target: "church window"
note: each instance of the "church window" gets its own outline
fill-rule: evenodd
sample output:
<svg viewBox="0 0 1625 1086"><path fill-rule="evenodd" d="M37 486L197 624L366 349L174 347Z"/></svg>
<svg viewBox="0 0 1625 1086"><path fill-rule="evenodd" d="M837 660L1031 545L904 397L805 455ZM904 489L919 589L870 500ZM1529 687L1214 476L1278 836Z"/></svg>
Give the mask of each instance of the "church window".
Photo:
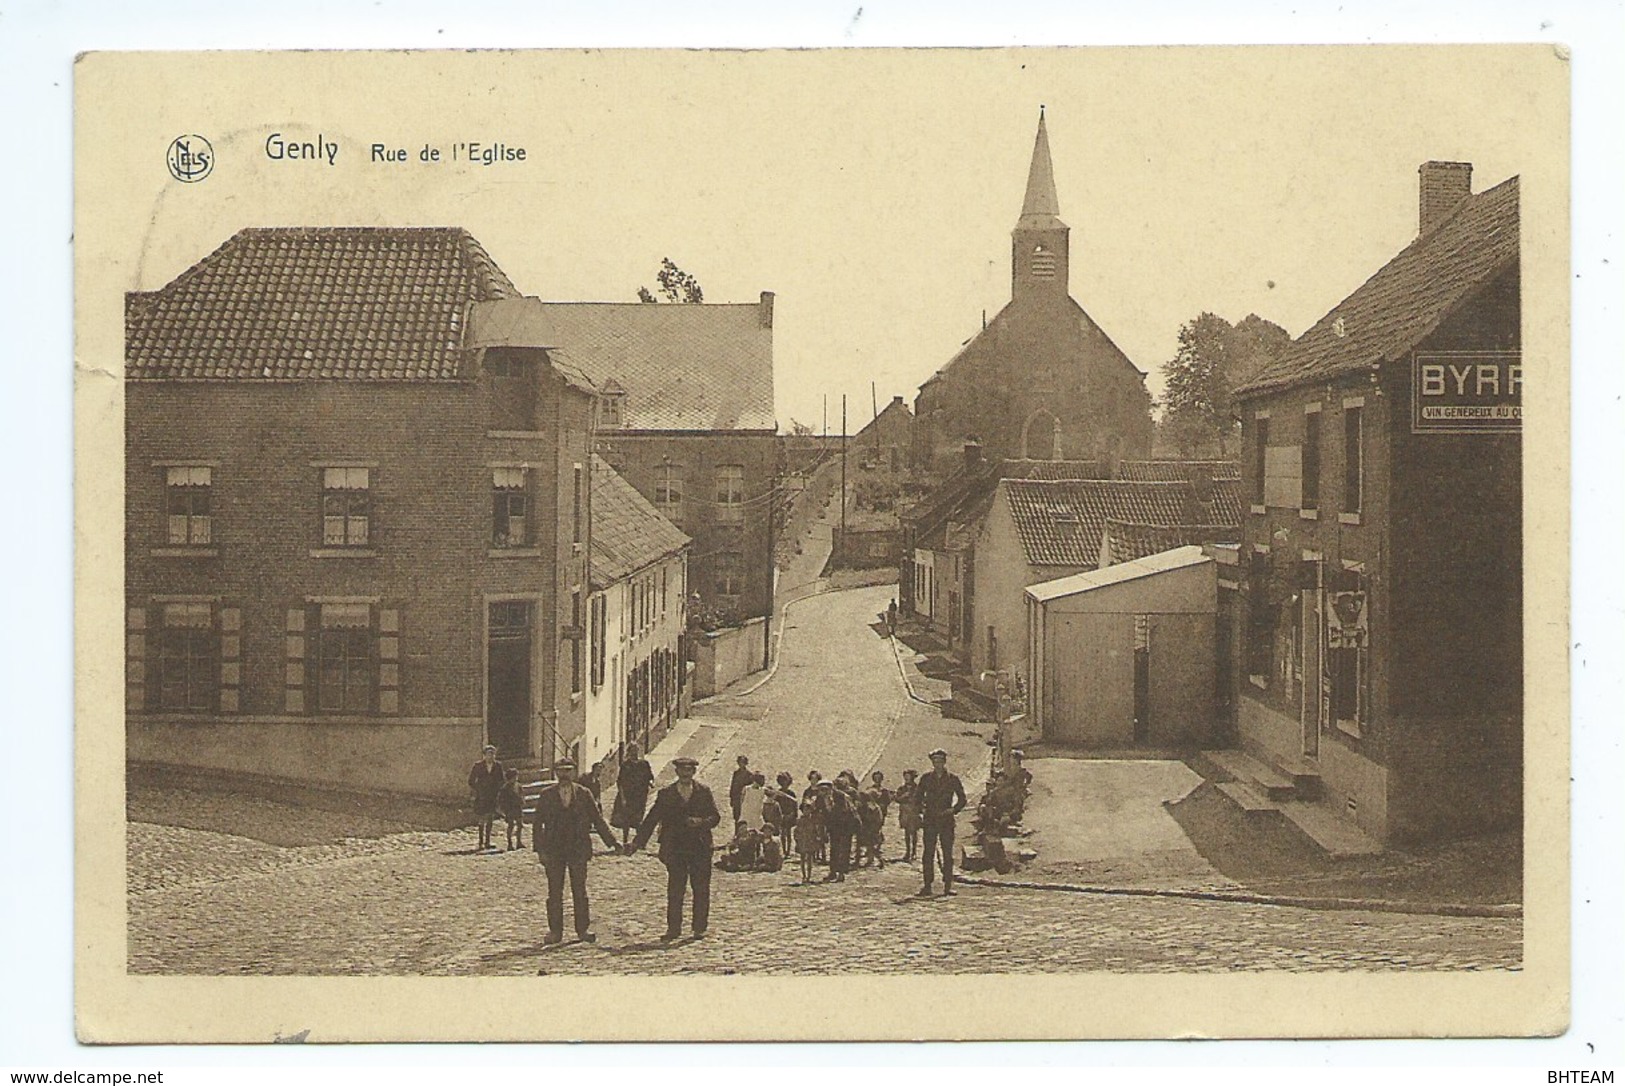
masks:
<svg viewBox="0 0 1625 1086"><path fill-rule="evenodd" d="M1041 243L1035 246L1031 260L1031 273L1034 278L1042 278L1047 279L1055 277L1057 268L1057 259L1053 250Z"/></svg>

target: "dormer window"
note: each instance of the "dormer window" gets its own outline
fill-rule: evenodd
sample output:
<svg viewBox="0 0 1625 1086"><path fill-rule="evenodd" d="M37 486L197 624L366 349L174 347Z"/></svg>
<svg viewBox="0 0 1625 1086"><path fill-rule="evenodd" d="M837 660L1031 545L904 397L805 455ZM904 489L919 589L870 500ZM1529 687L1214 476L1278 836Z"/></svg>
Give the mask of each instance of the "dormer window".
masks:
<svg viewBox="0 0 1625 1086"><path fill-rule="evenodd" d="M623 412L626 390L612 376L603 385L597 401L597 413L598 427L602 429L619 429L623 424Z"/></svg>

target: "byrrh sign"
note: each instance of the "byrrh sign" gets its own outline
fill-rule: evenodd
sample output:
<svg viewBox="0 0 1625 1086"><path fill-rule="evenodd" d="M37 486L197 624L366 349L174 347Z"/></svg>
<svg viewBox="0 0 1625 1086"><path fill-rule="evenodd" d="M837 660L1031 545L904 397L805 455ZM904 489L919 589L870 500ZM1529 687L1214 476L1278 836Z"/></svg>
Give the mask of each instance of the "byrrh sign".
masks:
<svg viewBox="0 0 1625 1086"><path fill-rule="evenodd" d="M1448 352L1416 353L1413 357L1413 433L1464 432L1518 432L1521 428L1522 367L1520 351L1502 352Z"/></svg>

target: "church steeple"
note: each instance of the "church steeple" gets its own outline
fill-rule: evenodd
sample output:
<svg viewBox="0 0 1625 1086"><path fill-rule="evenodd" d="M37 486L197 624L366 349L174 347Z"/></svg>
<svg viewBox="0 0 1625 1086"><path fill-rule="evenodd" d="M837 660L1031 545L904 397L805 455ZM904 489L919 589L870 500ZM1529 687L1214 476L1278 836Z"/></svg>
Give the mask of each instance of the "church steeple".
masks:
<svg viewBox="0 0 1625 1086"><path fill-rule="evenodd" d="M1012 260L1012 297L1018 299L1028 295L1065 297L1068 292L1069 227L1060 219L1044 111L1041 105L1039 120L1022 209L1013 233Z"/></svg>

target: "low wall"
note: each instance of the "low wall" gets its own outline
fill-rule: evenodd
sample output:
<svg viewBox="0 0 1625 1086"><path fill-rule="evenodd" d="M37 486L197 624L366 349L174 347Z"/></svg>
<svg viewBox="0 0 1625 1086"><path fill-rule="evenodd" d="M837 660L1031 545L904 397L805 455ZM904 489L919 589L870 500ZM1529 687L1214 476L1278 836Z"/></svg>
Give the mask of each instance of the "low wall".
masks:
<svg viewBox="0 0 1625 1086"><path fill-rule="evenodd" d="M476 718L404 719L335 722L281 718L249 718L227 721L134 716L127 720L127 762L248 775L332 788L391 793L457 801L466 796L468 769L479 759L483 738L482 722Z"/></svg>
<svg viewBox="0 0 1625 1086"><path fill-rule="evenodd" d="M709 697L746 676L762 669L765 617L758 617L748 621L741 626L700 635L696 640L694 652L693 694L695 698Z"/></svg>

